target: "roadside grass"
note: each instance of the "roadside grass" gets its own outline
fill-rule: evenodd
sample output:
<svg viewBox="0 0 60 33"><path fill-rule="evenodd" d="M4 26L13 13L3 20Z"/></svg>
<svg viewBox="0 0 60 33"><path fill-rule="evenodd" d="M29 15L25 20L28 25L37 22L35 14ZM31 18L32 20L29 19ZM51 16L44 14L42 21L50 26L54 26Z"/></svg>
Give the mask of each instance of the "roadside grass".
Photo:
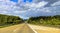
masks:
<svg viewBox="0 0 60 33"><path fill-rule="evenodd" d="M37 24L32 23L28 23L28 24L40 26L50 27L55 28L59 28L60 30L60 25L50 25L46 24L48 25L43 24L35 23Z"/></svg>

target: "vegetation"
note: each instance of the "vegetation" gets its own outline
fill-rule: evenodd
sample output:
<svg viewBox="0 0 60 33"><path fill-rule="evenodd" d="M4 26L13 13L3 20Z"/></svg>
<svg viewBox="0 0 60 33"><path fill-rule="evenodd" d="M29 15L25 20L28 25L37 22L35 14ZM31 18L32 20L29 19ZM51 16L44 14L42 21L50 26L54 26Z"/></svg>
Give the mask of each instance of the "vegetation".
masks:
<svg viewBox="0 0 60 33"><path fill-rule="evenodd" d="M27 20L28 23L33 24L42 25L49 26L60 27L60 15L57 15L53 16L46 16L34 17L29 18L29 20Z"/></svg>
<svg viewBox="0 0 60 33"><path fill-rule="evenodd" d="M4 15L0 14L0 27L4 27L17 24L24 23L24 21L27 21L27 23L39 25L49 26L60 27L60 15L50 16L42 16L36 17L32 17L27 20L24 20L17 16Z"/></svg>
<svg viewBox="0 0 60 33"><path fill-rule="evenodd" d="M21 19L21 18L17 16L13 16L5 15L0 14L0 27L3 26L12 25L16 24L23 23L23 19Z"/></svg>

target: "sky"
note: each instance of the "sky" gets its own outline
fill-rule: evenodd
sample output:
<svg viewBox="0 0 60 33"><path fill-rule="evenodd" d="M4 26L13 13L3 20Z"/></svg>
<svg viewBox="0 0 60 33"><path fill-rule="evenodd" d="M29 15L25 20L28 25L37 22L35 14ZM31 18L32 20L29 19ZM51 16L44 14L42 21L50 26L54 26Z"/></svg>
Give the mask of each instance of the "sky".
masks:
<svg viewBox="0 0 60 33"><path fill-rule="evenodd" d="M17 16L18 16L24 19L28 19L30 17L34 17L43 16L47 16L60 15L60 0L0 0L0 14L12 15Z"/></svg>

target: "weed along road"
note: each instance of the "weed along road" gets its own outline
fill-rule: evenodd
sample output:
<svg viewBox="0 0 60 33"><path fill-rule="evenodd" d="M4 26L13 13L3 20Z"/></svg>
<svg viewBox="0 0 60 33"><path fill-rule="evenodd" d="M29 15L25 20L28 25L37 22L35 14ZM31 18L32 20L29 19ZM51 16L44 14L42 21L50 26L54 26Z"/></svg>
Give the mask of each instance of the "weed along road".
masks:
<svg viewBox="0 0 60 33"><path fill-rule="evenodd" d="M36 33L26 24L21 24L17 25L9 27L4 28L0 28L0 33Z"/></svg>

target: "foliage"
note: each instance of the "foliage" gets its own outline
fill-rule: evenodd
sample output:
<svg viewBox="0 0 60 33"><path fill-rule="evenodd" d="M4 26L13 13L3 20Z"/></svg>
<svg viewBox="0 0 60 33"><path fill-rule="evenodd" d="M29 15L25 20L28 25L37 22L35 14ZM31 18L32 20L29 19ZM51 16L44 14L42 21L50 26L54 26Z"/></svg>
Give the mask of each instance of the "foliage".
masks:
<svg viewBox="0 0 60 33"><path fill-rule="evenodd" d="M29 20L27 20L28 23L40 25L45 25L52 26L56 26L60 27L60 15L56 15L54 16L45 16L33 17L29 18Z"/></svg>
<svg viewBox="0 0 60 33"><path fill-rule="evenodd" d="M0 27L2 25L13 24L23 23L23 21L20 17L16 16L5 15L1 14L0 14Z"/></svg>

